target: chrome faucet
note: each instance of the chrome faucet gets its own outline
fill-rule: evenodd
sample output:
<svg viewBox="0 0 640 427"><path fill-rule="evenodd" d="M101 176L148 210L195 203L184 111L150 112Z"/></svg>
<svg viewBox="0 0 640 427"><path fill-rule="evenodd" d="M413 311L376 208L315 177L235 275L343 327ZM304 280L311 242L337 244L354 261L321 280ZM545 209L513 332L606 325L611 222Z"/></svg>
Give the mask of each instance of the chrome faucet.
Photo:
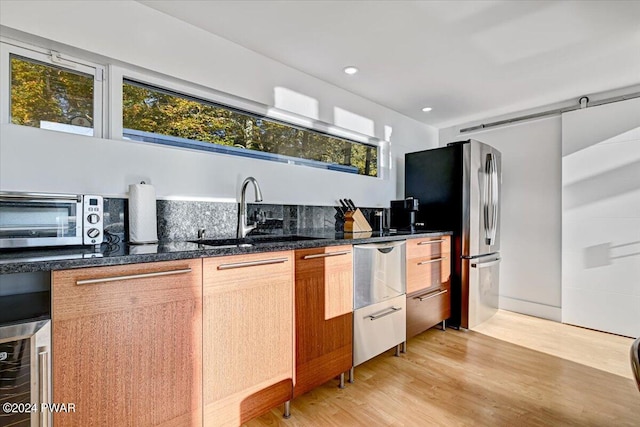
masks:
<svg viewBox="0 0 640 427"><path fill-rule="evenodd" d="M252 225L247 224L247 215L246 192L249 183L253 184L255 191L255 202L262 202L263 199L261 191L258 183L256 179L252 177L247 177L242 184L239 212L237 234L237 238L243 238L252 230L256 228L257 224L256 223L250 224Z"/></svg>

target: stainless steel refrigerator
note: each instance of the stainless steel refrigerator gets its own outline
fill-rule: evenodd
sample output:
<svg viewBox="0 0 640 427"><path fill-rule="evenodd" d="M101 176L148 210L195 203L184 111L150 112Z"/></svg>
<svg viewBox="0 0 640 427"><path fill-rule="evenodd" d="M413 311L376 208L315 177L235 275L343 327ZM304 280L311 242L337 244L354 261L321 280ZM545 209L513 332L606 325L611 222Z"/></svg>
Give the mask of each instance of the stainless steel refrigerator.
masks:
<svg viewBox="0 0 640 427"><path fill-rule="evenodd" d="M446 147L405 154L405 196L419 198L419 209L416 222L428 230L453 230L451 293L451 314L449 325L472 329L497 312L499 289L500 236L501 156L500 152L489 145L473 140L449 143Z"/></svg>

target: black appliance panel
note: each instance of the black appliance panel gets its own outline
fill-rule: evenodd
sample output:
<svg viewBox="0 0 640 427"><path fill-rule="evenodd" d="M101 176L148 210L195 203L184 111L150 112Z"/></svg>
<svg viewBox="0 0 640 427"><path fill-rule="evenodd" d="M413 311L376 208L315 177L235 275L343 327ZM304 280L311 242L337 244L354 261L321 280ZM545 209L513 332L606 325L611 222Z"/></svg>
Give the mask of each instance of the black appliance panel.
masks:
<svg viewBox="0 0 640 427"><path fill-rule="evenodd" d="M414 197L420 200L420 206L417 214L416 223L423 223L425 229L453 230L456 235L460 233L462 226L460 215L452 215L451 212L462 212L462 181L463 177L462 164L462 144L457 144L436 149L405 154L405 197Z"/></svg>

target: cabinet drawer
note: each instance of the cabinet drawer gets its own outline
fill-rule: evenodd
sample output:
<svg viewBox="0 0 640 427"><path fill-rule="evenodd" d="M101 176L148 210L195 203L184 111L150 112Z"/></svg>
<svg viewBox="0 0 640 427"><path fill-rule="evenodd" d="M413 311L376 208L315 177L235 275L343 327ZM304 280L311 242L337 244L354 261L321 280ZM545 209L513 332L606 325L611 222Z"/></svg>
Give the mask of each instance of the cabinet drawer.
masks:
<svg viewBox="0 0 640 427"><path fill-rule="evenodd" d="M407 259L412 259L416 258L425 259L436 258L442 255L448 255L451 250L451 240L450 236L440 236L436 237L432 237L408 239L407 242Z"/></svg>
<svg viewBox="0 0 640 427"><path fill-rule="evenodd" d="M230 287L236 290L244 286L251 287L255 286L257 281L264 283L281 280L293 282L293 254L290 250L283 252L271 252L208 258L204 260L204 289Z"/></svg>
<svg viewBox="0 0 640 427"><path fill-rule="evenodd" d="M442 286L423 291L417 292L407 296L407 338L414 336L428 329L446 319L450 316L450 295L449 286Z"/></svg>
<svg viewBox="0 0 640 427"><path fill-rule="evenodd" d="M409 294L433 287L449 283L451 272L451 264L450 253L444 253L432 257L407 259L407 293Z"/></svg>
<svg viewBox="0 0 640 427"><path fill-rule="evenodd" d="M159 262L53 271L53 283L52 304L55 311L55 321L75 320L79 318L138 309L191 300L200 295L202 262L197 260Z"/></svg>
<svg viewBox="0 0 640 427"><path fill-rule="evenodd" d="M359 309L354 311L354 336L353 365L356 366L385 351L405 341L406 337L406 296L402 295L391 299Z"/></svg>
<svg viewBox="0 0 640 427"><path fill-rule="evenodd" d="M362 308L395 297L406 294L406 241L401 241L386 242L354 245L354 309Z"/></svg>
<svg viewBox="0 0 640 427"><path fill-rule="evenodd" d="M301 283L306 281L308 286L321 285L323 296L320 296L324 307L324 319L328 320L352 312L353 304L353 257L351 245L306 249L295 251L295 268L296 280Z"/></svg>

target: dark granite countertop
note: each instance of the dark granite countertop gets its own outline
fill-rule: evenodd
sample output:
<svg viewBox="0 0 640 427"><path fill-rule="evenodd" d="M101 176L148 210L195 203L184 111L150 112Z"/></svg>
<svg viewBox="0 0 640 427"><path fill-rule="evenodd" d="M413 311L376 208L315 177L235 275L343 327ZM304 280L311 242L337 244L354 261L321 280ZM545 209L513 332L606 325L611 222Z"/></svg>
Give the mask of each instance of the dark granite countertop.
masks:
<svg viewBox="0 0 640 427"><path fill-rule="evenodd" d="M161 242L157 245L130 245L125 242L114 244L102 244L99 253L85 247L76 247L7 251L0 252L0 274L20 273L53 270L139 263L185 259L263 252L268 252L350 244L361 244L405 239L410 238L439 236L453 234L446 231L420 231L415 233L403 232L396 233L380 232L353 234L330 232L323 230L303 230L296 235L305 237L305 240L293 240L273 241L274 236L260 236L250 237L250 241L245 244L238 244L231 241L224 245L212 246L189 242Z"/></svg>

